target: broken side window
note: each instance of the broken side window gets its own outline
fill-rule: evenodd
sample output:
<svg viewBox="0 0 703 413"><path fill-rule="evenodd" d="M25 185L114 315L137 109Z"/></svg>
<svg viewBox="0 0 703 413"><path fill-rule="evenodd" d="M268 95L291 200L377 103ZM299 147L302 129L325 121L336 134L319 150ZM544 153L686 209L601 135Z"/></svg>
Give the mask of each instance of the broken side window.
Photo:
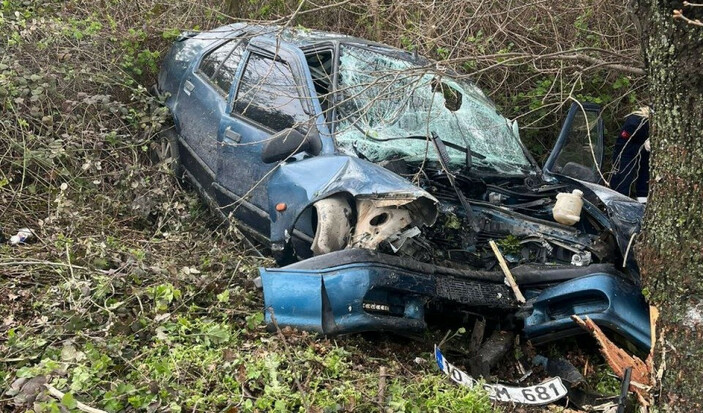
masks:
<svg viewBox="0 0 703 413"><path fill-rule="evenodd" d="M344 152L361 154L373 162L403 157L407 161L437 160L436 152L428 141L401 138L411 136L429 136L433 131L443 140L461 147L469 147L473 154L472 161L474 165L485 166L504 173L523 173L531 166L523 151L519 140L506 120L475 85L454 80L432 70L418 66L407 60L367 48L346 44L341 49L338 92L340 101L338 105L339 125L336 137L338 145ZM452 166L464 165L467 155L460 149L447 147Z"/></svg>
<svg viewBox="0 0 703 413"><path fill-rule="evenodd" d="M598 142L598 113L589 111L577 110L574 115L570 130L560 151L553 167L555 172L559 172L585 180L593 182L597 182L597 168L600 166L595 162L602 157L602 146Z"/></svg>
<svg viewBox="0 0 703 413"><path fill-rule="evenodd" d="M325 118L329 123L331 114L330 106L331 102L332 81L333 61L333 54L331 50L326 51L317 51L306 55L306 60L310 71L317 96Z"/></svg>

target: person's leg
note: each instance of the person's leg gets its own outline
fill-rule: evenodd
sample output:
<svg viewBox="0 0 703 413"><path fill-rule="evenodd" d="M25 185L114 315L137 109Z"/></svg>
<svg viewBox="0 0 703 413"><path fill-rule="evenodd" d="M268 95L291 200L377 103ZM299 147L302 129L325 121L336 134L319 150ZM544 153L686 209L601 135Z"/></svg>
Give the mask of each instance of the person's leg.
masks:
<svg viewBox="0 0 703 413"><path fill-rule="evenodd" d="M648 194L649 181L650 177L649 170L649 152L643 149L640 151L639 160L639 165L635 188L638 201L642 202L646 202Z"/></svg>
<svg viewBox="0 0 703 413"><path fill-rule="evenodd" d="M626 196L630 196L630 189L636 177L636 171L638 164L637 158L628 152L631 152L623 149L615 159L613 164L614 172L609 183L612 189Z"/></svg>

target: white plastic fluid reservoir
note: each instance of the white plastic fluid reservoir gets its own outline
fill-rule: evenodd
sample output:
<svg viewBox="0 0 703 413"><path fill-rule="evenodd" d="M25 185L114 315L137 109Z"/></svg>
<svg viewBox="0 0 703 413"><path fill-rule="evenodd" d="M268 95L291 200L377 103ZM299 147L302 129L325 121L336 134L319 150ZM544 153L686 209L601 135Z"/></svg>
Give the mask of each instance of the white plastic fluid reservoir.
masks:
<svg viewBox="0 0 703 413"><path fill-rule="evenodd" d="M573 225L579 221L582 207L583 207L583 192L577 189L570 193L559 193L556 197L557 200L553 208L553 218L558 222L565 225Z"/></svg>

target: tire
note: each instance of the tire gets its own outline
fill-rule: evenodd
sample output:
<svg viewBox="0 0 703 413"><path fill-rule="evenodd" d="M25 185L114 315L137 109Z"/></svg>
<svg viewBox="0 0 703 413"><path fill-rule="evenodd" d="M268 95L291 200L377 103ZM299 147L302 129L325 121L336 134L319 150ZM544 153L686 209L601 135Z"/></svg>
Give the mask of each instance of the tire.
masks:
<svg viewBox="0 0 703 413"><path fill-rule="evenodd" d="M151 144L152 160L154 164L158 164L162 163L168 165L170 170L178 180L182 180L183 171L180 158L180 153L178 145L178 136L173 127L169 127L159 132L157 139Z"/></svg>

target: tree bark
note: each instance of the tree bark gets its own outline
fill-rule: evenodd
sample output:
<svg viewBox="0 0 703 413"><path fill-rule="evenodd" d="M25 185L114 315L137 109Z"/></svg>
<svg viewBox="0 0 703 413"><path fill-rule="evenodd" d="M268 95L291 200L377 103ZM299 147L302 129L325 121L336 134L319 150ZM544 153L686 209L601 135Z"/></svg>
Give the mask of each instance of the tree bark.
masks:
<svg viewBox="0 0 703 413"><path fill-rule="evenodd" d="M658 325L658 336L655 355L655 370L663 369L661 381L653 391L660 405L665 405L676 411L701 411L703 407L703 28L673 17L674 9L683 9L684 15L692 19L702 19L703 7L684 7L681 1L642 0L636 2L635 14L639 20L646 67L654 113L651 128L651 171L650 194L646 210L642 241L637 248L645 292L651 304L657 306L661 313Z"/></svg>

